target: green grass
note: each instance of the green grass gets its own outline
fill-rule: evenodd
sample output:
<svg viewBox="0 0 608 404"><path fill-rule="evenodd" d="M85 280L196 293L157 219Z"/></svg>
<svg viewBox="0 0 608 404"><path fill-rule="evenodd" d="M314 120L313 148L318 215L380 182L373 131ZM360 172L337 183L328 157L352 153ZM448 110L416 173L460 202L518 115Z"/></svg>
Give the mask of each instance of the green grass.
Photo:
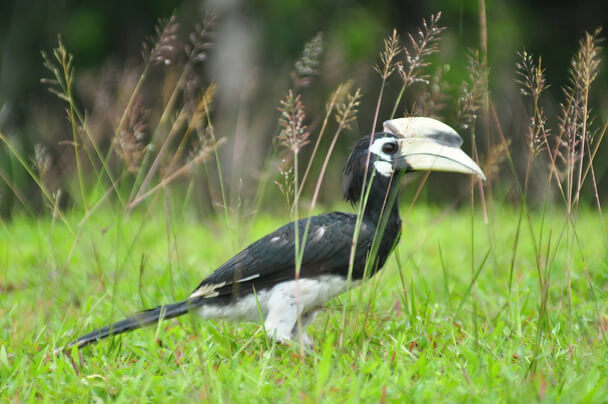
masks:
<svg viewBox="0 0 608 404"><path fill-rule="evenodd" d="M559 237L566 221L564 211L553 210L545 216L540 252L543 263L551 234L546 325L539 330L541 298L535 253L528 224L524 221L515 261L511 292L508 286L518 212L510 207L495 206L489 231L480 215L472 217L469 209L452 211L418 205L406 219L398 253L379 275L353 291L332 301L309 329L317 349L300 358L297 348L270 343L258 324L235 324L198 320L191 315L105 341L69 355L54 356L52 351L77 335L141 309L187 296L200 280L234 254L234 232L228 231L222 219L201 221L188 211L173 210L123 215L102 207L78 230L79 215L68 216L74 235L59 221L18 216L0 227L0 398L14 402L99 401L288 402L440 402L444 401L523 402L535 401L600 402L608 398L608 351L606 341L608 306L608 255L598 214L581 209L576 227L581 246L566 246L567 236ZM240 248L284 223L288 218L261 214L255 217L245 240L236 242ZM568 306L567 267L571 268L572 309ZM541 227L540 213L531 214L537 238ZM493 248L489 248L488 233L493 238Z"/></svg>

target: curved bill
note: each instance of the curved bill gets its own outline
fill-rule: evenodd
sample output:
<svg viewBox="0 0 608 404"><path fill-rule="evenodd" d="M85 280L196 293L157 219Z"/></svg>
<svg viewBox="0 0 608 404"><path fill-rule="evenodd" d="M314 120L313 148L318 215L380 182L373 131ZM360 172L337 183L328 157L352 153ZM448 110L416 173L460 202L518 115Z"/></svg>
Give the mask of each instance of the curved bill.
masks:
<svg viewBox="0 0 608 404"><path fill-rule="evenodd" d="M394 161L395 168L416 171L446 171L477 175L485 181L486 177L480 168L466 153L461 150L462 140L455 130L442 122L429 118L418 117L414 118L401 118L384 122L385 131L400 137L399 155Z"/></svg>

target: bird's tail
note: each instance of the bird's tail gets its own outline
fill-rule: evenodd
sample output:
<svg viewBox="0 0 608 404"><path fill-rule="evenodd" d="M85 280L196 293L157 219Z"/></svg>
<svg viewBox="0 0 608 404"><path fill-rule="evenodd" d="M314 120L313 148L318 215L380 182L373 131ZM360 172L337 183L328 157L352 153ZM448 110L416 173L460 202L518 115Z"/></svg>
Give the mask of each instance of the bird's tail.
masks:
<svg viewBox="0 0 608 404"><path fill-rule="evenodd" d="M93 343L110 336L117 335L149 325L154 324L160 321L177 317L183 315L196 308L202 305L202 299L188 299L180 302L164 305L151 309L140 312L133 316L104 327L98 329L88 333L71 342L63 348L57 351L62 351L70 348L76 346L80 348Z"/></svg>

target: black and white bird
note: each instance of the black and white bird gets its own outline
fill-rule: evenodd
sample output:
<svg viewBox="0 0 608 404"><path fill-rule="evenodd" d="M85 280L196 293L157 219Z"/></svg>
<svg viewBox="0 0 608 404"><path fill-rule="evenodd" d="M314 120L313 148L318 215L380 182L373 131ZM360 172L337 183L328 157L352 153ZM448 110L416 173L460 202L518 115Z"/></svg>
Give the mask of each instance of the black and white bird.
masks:
<svg viewBox="0 0 608 404"><path fill-rule="evenodd" d="M344 168L343 183L345 199L354 204L359 203L363 191L367 196L359 225L357 215L351 213L333 212L302 219L285 225L255 242L222 265L202 282L185 300L141 312L131 317L88 333L68 344L66 348L74 346L82 347L101 339L192 312L204 319L223 319L237 321L258 321L263 318L265 331L275 340L286 342L298 340L307 345L311 342L304 329L327 302L382 268L401 235L401 221L398 209L397 196L401 174L411 171L426 170L447 171L474 174L485 180L484 174L475 162L461 150L462 139L450 126L430 118L416 117L395 119L384 122L384 130L371 137L364 137L355 144ZM304 242L299 273L296 278L295 236L297 228L300 243ZM358 225L359 229L355 247L352 240Z"/></svg>

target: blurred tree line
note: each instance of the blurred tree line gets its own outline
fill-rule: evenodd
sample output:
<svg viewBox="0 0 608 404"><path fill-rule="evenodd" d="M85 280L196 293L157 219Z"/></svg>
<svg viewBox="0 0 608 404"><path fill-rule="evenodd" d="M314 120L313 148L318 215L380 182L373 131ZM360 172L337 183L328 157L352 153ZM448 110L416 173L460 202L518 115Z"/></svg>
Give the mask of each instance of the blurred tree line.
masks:
<svg viewBox="0 0 608 404"><path fill-rule="evenodd" d="M584 33L608 24L608 1L596 0L573 2L506 0L442 0L418 1L292 0L150 0L120 1L32 0L28 2L3 0L0 4L0 129L25 156L35 156L35 144L45 144L53 165L54 187L66 187L75 166L66 144L72 137L65 115L65 107L39 80L49 75L43 66L39 51L50 52L57 44L58 33L75 59L76 76L75 95L92 125L108 135L98 141L111 148L111 133L116 127L120 109L126 102L125 87L134 86L142 64L142 42L153 33L158 20L176 14L183 37L211 11L218 17L212 47L204 64L196 71L203 83L217 82L217 94L213 112L217 135L229 139L220 156L233 197L249 195L276 136L279 101L291 86L291 71L306 42L323 32L323 53L317 74L302 93L312 134L319 127L327 97L341 83L351 79L364 93L356 126L339 140L338 155L332 160L321 200L329 203L339 199L341 167L350 144L361 135L370 133L380 82L374 68L384 39L395 27L404 41L408 33L415 33L424 17L442 11L441 25L447 27L428 75L440 72L441 83L436 83L445 96L440 117L452 125L455 120L459 87L467 77L467 54L481 46L484 26L487 31L487 51L490 91L504 135L509 139L516 164L523 164L525 148L522 132L525 126L526 106L516 83L515 65L518 60L517 51L524 49L542 59L550 86L545 101L547 111L559 111L563 88L568 82L570 61ZM31 200L38 199L36 186L2 144L0 148L0 171ZM608 78L605 60L590 98L599 128L608 118ZM437 175L424 191L429 201L451 196L466 179ZM144 97L151 106L155 98L167 98L162 85L171 71L152 70ZM401 84L395 75L387 86L376 131L389 116ZM602 147L595 166L601 194L608 196L606 175L608 148ZM7 216L17 204L6 181L0 180L0 213ZM398 114L413 110L416 99L415 90L399 108ZM485 4L486 20L482 25L479 8ZM486 146L479 135L482 156ZM508 177L503 196L508 197ZM149 116L161 113L152 107Z"/></svg>

